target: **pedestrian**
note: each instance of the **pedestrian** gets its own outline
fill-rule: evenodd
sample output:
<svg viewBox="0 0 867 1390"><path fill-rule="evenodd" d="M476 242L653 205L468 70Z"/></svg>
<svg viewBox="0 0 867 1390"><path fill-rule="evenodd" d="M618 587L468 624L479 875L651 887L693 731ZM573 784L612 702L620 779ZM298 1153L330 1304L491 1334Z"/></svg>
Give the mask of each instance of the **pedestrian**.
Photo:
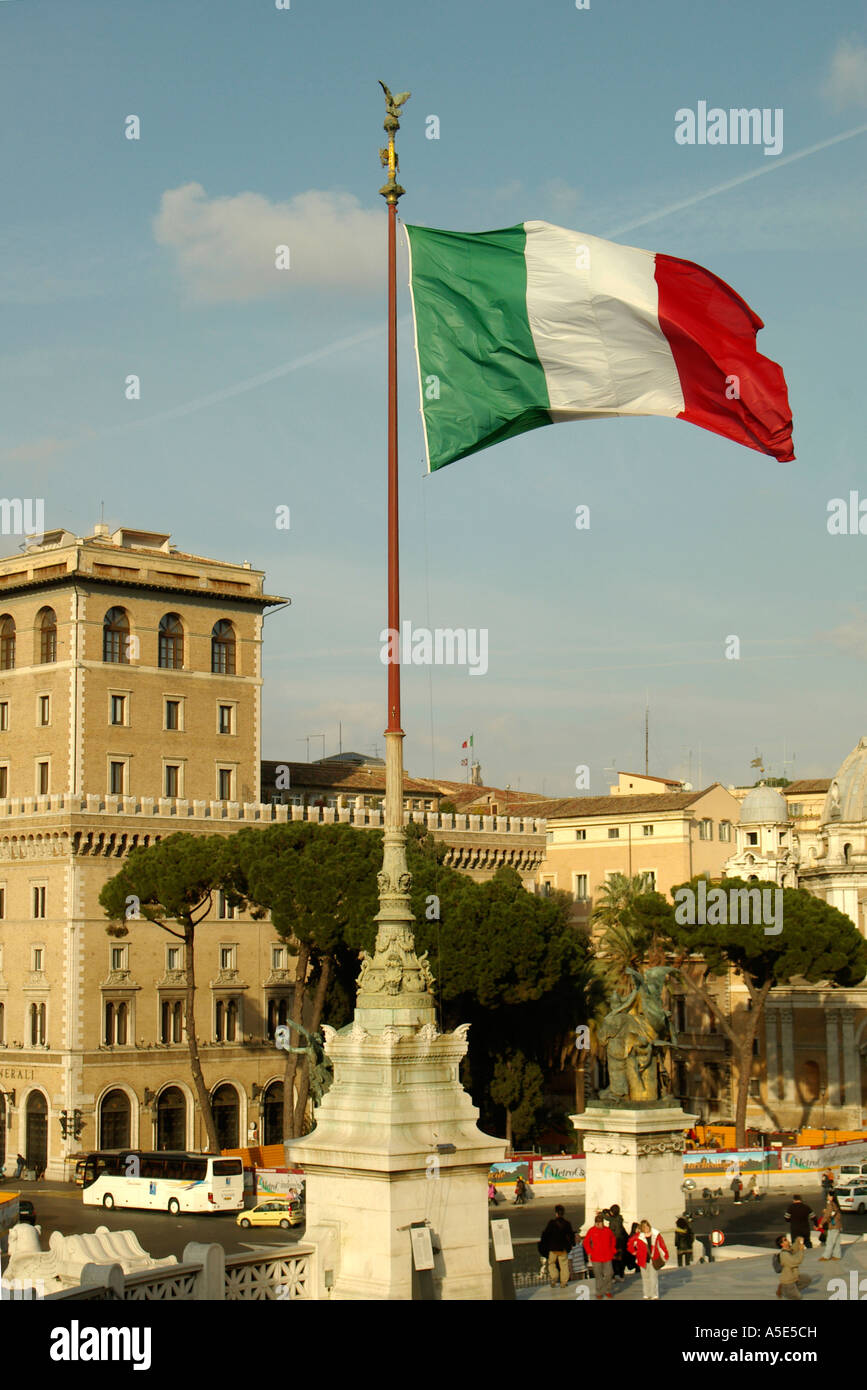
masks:
<svg viewBox="0 0 867 1390"><path fill-rule="evenodd" d="M519 1176L516 1182L515 1191L514 1204L519 1205L523 1205L526 1198L526 1185L523 1178Z"/></svg>
<svg viewBox="0 0 867 1390"><path fill-rule="evenodd" d="M575 1234L572 1225L566 1220L564 1206L557 1204L554 1210L554 1218L547 1224L540 1239L538 1247L540 1255L547 1258L548 1277L551 1287L556 1287L559 1279L560 1286L564 1287L568 1284L570 1275L569 1254L575 1243Z"/></svg>
<svg viewBox="0 0 867 1390"><path fill-rule="evenodd" d="M627 1238L625 1257L625 1268L627 1273L633 1273L637 1271L638 1266L636 1257L630 1245L631 1238L639 1232L639 1224L636 1222L632 1222Z"/></svg>
<svg viewBox="0 0 867 1390"><path fill-rule="evenodd" d="M799 1195L795 1195L785 1214L785 1218L790 1224L790 1233L793 1241L799 1237L803 1238L805 1247L809 1249L812 1248L810 1219L813 1210L805 1204Z"/></svg>
<svg viewBox="0 0 867 1390"><path fill-rule="evenodd" d="M593 1225L588 1230L583 1242L584 1248L592 1265L595 1282L595 1298L600 1301L603 1297L612 1298L613 1271L612 1267L616 1249L615 1237L610 1227L606 1226L601 1212L597 1212Z"/></svg>
<svg viewBox="0 0 867 1390"><path fill-rule="evenodd" d="M638 1232L630 1238L629 1247L635 1256L641 1273L644 1300L658 1300L659 1296L658 1272L665 1264L669 1253L661 1233L646 1220L642 1220Z"/></svg>
<svg viewBox="0 0 867 1390"><path fill-rule="evenodd" d="M740 1204L741 1200L741 1191L743 1187L742 1181L739 1175L737 1173L733 1178L730 1187L733 1194L734 1202L736 1204Z"/></svg>
<svg viewBox="0 0 867 1390"><path fill-rule="evenodd" d="M20 1178L23 1171L26 1165L26 1161L23 1155L19 1153L17 1155L17 1163L15 1175L14 1175L16 1179Z"/></svg>
<svg viewBox="0 0 867 1390"><path fill-rule="evenodd" d="M615 1242L615 1253L612 1263L612 1269L613 1277L625 1282L625 1265L627 1234L620 1209L619 1204L613 1204L609 1210L608 1225L614 1236Z"/></svg>
<svg viewBox="0 0 867 1390"><path fill-rule="evenodd" d="M803 1238L799 1236L792 1241L785 1235L780 1235L776 1241L779 1251L780 1278L776 1293L780 1297L791 1300L801 1300L801 1293L811 1282L811 1278L799 1274L799 1268L803 1260L805 1247Z"/></svg>
<svg viewBox="0 0 867 1390"><path fill-rule="evenodd" d="M677 1267L692 1265L692 1250L694 1238L693 1231L689 1220L685 1214L677 1218L675 1226L675 1247L677 1254Z"/></svg>
<svg viewBox="0 0 867 1390"><path fill-rule="evenodd" d="M828 1169L823 1173L822 1180L823 1195L827 1201L834 1187L834 1176L832 1170Z"/></svg>
<svg viewBox="0 0 867 1390"><path fill-rule="evenodd" d="M823 1230L826 1236L825 1248L826 1254L820 1257L820 1261L841 1260L842 1212L836 1199L831 1192L828 1197L828 1201L820 1219Z"/></svg>
<svg viewBox="0 0 867 1390"><path fill-rule="evenodd" d="M755 1200L757 1196L757 1175L753 1172L750 1176L747 1186L746 1195L744 1200Z"/></svg>
<svg viewBox="0 0 867 1390"><path fill-rule="evenodd" d="M497 1193L493 1182L489 1182L488 1187L488 1199L490 1205L496 1206L497 1200Z"/></svg>

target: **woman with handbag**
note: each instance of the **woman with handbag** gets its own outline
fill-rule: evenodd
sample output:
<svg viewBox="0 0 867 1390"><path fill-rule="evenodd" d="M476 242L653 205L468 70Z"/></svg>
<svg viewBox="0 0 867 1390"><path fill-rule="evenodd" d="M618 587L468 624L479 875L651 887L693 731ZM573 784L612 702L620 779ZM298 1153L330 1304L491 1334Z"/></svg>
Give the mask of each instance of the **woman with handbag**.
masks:
<svg viewBox="0 0 867 1390"><path fill-rule="evenodd" d="M643 1289L643 1299L648 1300L659 1300L658 1272L665 1266L669 1253L661 1233L645 1219L640 1223L638 1232L631 1236L628 1243L628 1249L635 1257L641 1274Z"/></svg>

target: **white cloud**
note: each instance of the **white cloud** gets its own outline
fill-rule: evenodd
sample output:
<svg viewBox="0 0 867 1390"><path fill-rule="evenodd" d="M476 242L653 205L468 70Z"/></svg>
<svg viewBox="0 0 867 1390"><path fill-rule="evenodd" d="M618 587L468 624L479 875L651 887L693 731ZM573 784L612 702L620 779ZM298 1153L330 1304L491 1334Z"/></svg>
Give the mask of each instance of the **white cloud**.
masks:
<svg viewBox="0 0 867 1390"><path fill-rule="evenodd" d="M832 58L824 86L825 97L838 109L854 105L867 105L867 46L845 38L839 42Z"/></svg>
<svg viewBox="0 0 867 1390"><path fill-rule="evenodd" d="M385 210L365 209L354 195L313 190L300 193L287 202L275 203L256 193L246 192L231 196L209 198L201 185L195 182L164 192L153 229L158 243L172 250L180 273L194 298L212 301L240 301L284 293L298 287L337 287L354 291L381 287L384 282ZM275 269L276 247L288 245L291 269Z"/></svg>

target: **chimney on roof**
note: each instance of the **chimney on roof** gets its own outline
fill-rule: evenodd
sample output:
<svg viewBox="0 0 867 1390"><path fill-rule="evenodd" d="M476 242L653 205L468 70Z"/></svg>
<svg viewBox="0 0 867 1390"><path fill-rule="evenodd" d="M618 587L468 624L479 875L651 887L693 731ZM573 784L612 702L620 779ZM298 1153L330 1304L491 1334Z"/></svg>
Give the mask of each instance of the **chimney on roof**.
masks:
<svg viewBox="0 0 867 1390"><path fill-rule="evenodd" d="M108 524L101 521L94 524L93 535L96 536L107 537L110 533Z"/></svg>

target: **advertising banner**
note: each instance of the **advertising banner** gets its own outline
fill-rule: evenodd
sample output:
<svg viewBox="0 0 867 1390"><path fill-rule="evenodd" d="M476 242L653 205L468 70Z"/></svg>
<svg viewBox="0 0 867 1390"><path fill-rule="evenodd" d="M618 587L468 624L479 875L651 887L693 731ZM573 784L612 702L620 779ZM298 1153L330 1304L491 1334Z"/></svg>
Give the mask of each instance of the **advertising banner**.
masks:
<svg viewBox="0 0 867 1390"><path fill-rule="evenodd" d="M819 1170L829 1167L836 1167L844 1163L867 1162L867 1141L860 1140L817 1147L798 1146L781 1149L781 1168L799 1171L808 1170Z"/></svg>
<svg viewBox="0 0 867 1390"><path fill-rule="evenodd" d="M292 1192L299 1192L304 1189L304 1173L260 1168L256 1170L257 1186L257 1196L264 1197L275 1195L285 1196Z"/></svg>
<svg viewBox="0 0 867 1390"><path fill-rule="evenodd" d="M683 1156L684 1169L687 1174L705 1174L730 1175L775 1170L779 1167L778 1150L746 1149L744 1150L693 1150L685 1152Z"/></svg>
<svg viewBox="0 0 867 1390"><path fill-rule="evenodd" d="M533 1184L567 1181L572 1182L585 1180L585 1161L583 1155L556 1155L558 1156L545 1157L533 1161Z"/></svg>
<svg viewBox="0 0 867 1390"><path fill-rule="evenodd" d="M514 1184L519 1176L527 1182L532 1182L531 1162L527 1160L498 1162L490 1168L490 1181L495 1184Z"/></svg>

